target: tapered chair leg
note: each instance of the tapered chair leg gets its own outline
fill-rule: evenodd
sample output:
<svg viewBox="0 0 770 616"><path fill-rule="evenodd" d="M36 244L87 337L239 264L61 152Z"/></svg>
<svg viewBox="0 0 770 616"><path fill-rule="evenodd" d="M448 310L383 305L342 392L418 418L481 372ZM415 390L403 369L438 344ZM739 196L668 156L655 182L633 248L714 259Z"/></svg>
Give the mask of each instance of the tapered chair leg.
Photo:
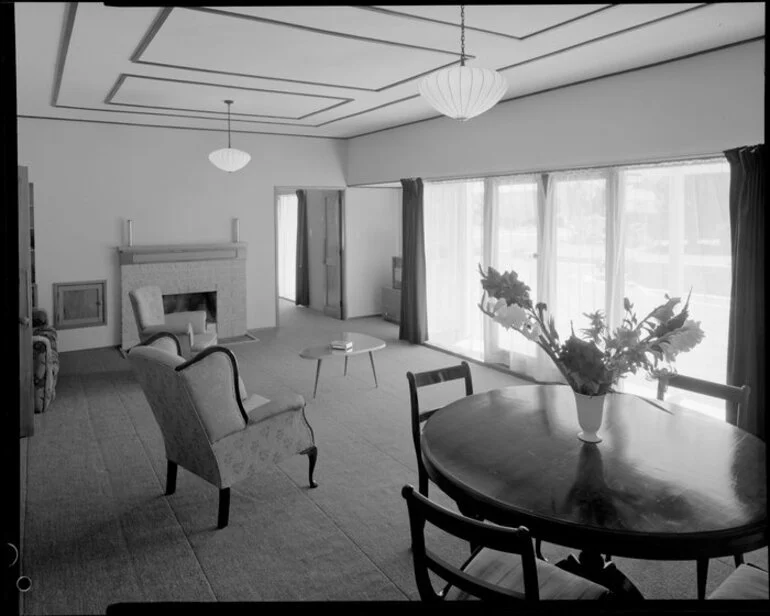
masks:
<svg viewBox="0 0 770 616"><path fill-rule="evenodd" d="M736 554L735 556L734 554L734 559L736 568L742 564L744 564L744 561L743 554Z"/></svg>
<svg viewBox="0 0 770 616"><path fill-rule="evenodd" d="M709 559L705 558L697 559L697 599L701 600L705 599L707 579L709 562Z"/></svg>
<svg viewBox="0 0 770 616"><path fill-rule="evenodd" d="M176 488L177 471L178 467L177 463L167 459L167 476L166 495L170 495L174 493Z"/></svg>
<svg viewBox="0 0 770 616"><path fill-rule="evenodd" d="M220 489L219 496L218 526L219 529L226 527L229 521L230 495L230 488Z"/></svg>
<svg viewBox="0 0 770 616"><path fill-rule="evenodd" d="M309 462L309 487L314 488L319 485L314 481L313 476L314 470L316 465L317 457L317 447L313 446L304 453L307 453Z"/></svg>

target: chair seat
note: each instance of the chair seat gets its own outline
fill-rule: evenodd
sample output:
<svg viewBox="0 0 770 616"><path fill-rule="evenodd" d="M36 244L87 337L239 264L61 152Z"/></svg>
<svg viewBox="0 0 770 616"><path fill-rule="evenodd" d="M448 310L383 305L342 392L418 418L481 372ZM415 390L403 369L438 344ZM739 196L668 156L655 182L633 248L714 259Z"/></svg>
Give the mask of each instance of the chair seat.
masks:
<svg viewBox="0 0 770 616"><path fill-rule="evenodd" d="M547 562L536 560L540 600L591 600L608 598L612 595L607 588L563 570ZM464 567L464 571L474 577L509 590L524 593L522 559L520 555L484 548ZM445 600L477 600L473 596L453 586L448 589Z"/></svg>
<svg viewBox="0 0 770 616"><path fill-rule="evenodd" d="M210 333L198 333L194 334L194 340L191 349L194 352L199 352L211 346L216 345L218 340L216 333Z"/></svg>
<svg viewBox="0 0 770 616"><path fill-rule="evenodd" d="M720 586L708 597L709 599L748 600L769 600L768 584L769 579L768 572L750 565L742 564L722 582Z"/></svg>

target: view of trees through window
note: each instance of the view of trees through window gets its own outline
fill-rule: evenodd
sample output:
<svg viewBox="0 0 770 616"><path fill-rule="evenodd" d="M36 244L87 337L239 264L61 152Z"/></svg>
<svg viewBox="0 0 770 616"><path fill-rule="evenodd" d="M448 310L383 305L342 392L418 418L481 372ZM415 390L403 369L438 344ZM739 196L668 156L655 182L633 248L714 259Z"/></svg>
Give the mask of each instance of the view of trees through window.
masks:
<svg viewBox="0 0 770 616"><path fill-rule="evenodd" d="M551 293L547 301L562 337L586 327L585 313L600 309L609 312L610 297L629 297L640 320L668 294L686 301L690 292L690 317L699 322L706 335L700 346L676 359L679 373L725 383L731 271L729 212L729 166L723 158L688 162L616 167L584 171L425 183L426 264L429 342L477 359L505 364L517 371L516 357L534 357L535 345L493 323L486 323L477 307L481 294L478 265L491 265L500 270L515 269L530 288L536 301ZM723 419L724 402L670 388L666 399ZM622 390L654 398L656 384L641 374L623 380ZM539 292L538 281L546 281L546 288ZM614 267L608 272L607 259Z"/></svg>

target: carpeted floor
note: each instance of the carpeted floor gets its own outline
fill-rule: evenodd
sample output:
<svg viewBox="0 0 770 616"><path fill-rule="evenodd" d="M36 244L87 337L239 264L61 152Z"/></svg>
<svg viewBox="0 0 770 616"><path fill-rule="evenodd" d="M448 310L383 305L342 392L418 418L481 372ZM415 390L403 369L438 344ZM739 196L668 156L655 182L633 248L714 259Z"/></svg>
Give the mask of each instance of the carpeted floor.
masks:
<svg viewBox="0 0 770 616"><path fill-rule="evenodd" d="M286 303L282 306L280 328L255 332L260 341L232 344L248 390L269 398L292 391L304 395L319 450L316 490L307 489L307 458L299 455L233 487L229 527L216 531L217 489L180 468L176 494L164 497L166 463L161 436L139 386L135 383L128 364L115 349L63 353L56 400L47 413L36 416L36 434L27 442L24 571L32 580L32 590L23 596L23 614L103 613L110 603L144 601L252 601L417 600L412 567L407 512L399 490L406 483L418 483L410 430L406 370L419 371L457 363L453 356L397 341L398 327L375 317L342 322ZM614 559L648 599L695 598L695 563ZM374 354L380 387L375 388L368 356L351 357L347 378L341 361L324 361L316 400L311 397L316 364L297 356L302 347L327 342L343 330L367 333L387 340L387 348ZM523 383L498 371L472 364L476 392ZM429 532L435 552L458 563L467 556L467 545ZM440 405L462 395L460 382L425 390L424 405ZM710 561L709 592L733 570L731 558ZM569 551L546 543L545 556L556 561ZM767 549L747 555L747 560L767 568ZM455 507L434 485L430 496L442 504Z"/></svg>

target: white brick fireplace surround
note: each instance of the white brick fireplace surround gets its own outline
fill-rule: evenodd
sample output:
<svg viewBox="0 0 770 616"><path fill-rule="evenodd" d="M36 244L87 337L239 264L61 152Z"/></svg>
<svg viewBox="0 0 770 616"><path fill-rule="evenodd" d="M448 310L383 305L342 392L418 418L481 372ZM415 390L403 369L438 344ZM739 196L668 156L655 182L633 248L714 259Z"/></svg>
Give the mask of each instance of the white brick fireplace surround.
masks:
<svg viewBox="0 0 770 616"><path fill-rule="evenodd" d="M155 285L160 287L162 294L196 293L216 291L216 327L218 338L223 339L247 334L246 304L246 243L229 243L224 244L197 244L126 246L118 247L121 275L122 349L127 350L139 342L138 332L128 294L132 290L142 286Z"/></svg>

